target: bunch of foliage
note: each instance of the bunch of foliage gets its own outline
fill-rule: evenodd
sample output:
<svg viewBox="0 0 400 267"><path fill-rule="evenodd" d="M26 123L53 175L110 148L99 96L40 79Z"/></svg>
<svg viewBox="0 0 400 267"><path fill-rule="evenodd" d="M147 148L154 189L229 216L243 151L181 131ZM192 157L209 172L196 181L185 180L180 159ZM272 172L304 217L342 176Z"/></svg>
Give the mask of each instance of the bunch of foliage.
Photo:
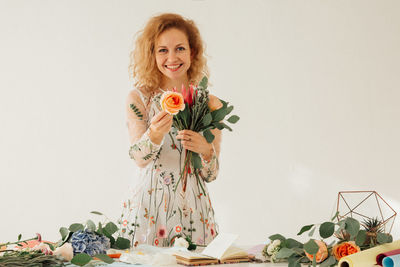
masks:
<svg viewBox="0 0 400 267"><path fill-rule="evenodd" d="M393 242L392 235L381 232L376 232L376 243L370 242L368 229L361 229L359 220L349 217L340 220L336 222L332 221L337 217L337 213L331 220L320 224L312 224L303 226L297 235L301 235L307 232L310 238L307 242L303 243L291 238L286 238L280 234L276 234L269 237L271 244L267 245L264 251L264 255L271 259L271 255L267 254L268 246L272 245L275 240L279 240L279 246L275 246L273 256L276 261L287 261L289 267L299 267L303 264L308 264L313 266L317 265L317 253L320 253L321 248L318 244L320 239L326 246L326 254L322 261L318 262L321 267L326 267L335 266L338 262L339 258L334 251L335 246L348 242L356 245L362 250L370 248L380 244ZM325 239L334 237L334 240L329 244L325 243ZM318 228L319 238L317 239L312 238Z"/></svg>

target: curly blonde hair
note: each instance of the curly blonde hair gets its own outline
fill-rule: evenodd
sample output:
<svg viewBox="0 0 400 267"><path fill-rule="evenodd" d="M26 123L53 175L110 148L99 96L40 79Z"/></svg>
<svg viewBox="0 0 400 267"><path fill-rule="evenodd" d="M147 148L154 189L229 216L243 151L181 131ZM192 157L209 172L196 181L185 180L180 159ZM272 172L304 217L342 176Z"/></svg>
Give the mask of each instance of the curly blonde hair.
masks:
<svg viewBox="0 0 400 267"><path fill-rule="evenodd" d="M147 23L143 30L139 31L135 44L135 48L130 54L130 60L129 71L131 76L134 80L134 84L136 88L140 88L149 93L151 93L160 87L163 75L157 67L155 56L155 43L160 34L169 29L174 28L182 31L186 34L192 54L191 65L187 72L190 83L197 84L203 76L209 76L206 57L205 56L204 46L198 28L192 20L186 19L177 14L169 13L165 13L160 15L152 17Z"/></svg>

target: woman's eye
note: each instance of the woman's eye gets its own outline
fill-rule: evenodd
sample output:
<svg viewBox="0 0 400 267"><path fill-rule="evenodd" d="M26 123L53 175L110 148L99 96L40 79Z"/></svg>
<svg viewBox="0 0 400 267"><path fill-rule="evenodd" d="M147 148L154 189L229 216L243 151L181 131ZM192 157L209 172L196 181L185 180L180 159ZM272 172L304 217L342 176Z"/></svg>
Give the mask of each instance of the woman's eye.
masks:
<svg viewBox="0 0 400 267"><path fill-rule="evenodd" d="M177 50L180 51L184 51L186 49L183 47L178 47Z"/></svg>
<svg viewBox="0 0 400 267"><path fill-rule="evenodd" d="M159 51L160 53L164 53L167 52L167 49L160 49Z"/></svg>

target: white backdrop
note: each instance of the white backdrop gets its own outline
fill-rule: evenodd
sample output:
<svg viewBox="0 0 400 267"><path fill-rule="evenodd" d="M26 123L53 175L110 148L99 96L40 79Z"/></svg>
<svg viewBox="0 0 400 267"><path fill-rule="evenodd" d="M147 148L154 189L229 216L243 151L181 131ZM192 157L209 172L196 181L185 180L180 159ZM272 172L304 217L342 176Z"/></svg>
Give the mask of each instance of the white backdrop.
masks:
<svg viewBox="0 0 400 267"><path fill-rule="evenodd" d="M315 1L260 0L130 1L94 0L90 1L0 0L0 180L0 242L15 240L20 232L27 238L40 231L46 240L59 240L59 227L98 218L90 215L90 211L97 210L116 220L120 214L122 201L128 194L127 185L135 181L135 163L128 158L128 140L124 111L125 97L132 86L127 69L134 34L143 27L150 16L163 12L176 12L195 20L207 45L213 93L235 105L235 112L241 119L232 132L224 132L221 156L221 169L218 180L208 185L221 231L240 234L240 244L255 244L265 241L269 235L277 232L293 237L302 225L328 220L333 212L338 190L376 190L399 212L400 208L399 185L400 117L400 2L395 0L355 0ZM400 224L398 219L393 231L395 239L399 238Z"/></svg>

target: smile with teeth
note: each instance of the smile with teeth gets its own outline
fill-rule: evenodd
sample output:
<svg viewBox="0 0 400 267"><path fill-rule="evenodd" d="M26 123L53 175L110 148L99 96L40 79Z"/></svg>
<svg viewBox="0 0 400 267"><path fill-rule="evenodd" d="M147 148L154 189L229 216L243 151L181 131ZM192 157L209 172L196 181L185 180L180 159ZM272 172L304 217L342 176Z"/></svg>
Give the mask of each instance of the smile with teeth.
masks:
<svg viewBox="0 0 400 267"><path fill-rule="evenodd" d="M183 65L183 62L182 64L170 65L165 65L166 68L170 70L175 71Z"/></svg>

